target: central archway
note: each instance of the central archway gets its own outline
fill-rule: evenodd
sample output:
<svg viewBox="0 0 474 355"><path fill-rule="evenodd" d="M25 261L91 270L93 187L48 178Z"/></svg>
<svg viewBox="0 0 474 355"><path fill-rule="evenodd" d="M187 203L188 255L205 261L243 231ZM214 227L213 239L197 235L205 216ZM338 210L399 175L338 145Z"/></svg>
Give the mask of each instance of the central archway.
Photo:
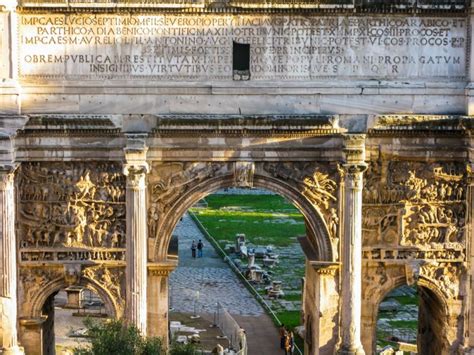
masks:
<svg viewBox="0 0 474 355"><path fill-rule="evenodd" d="M338 253L334 253L327 225L318 208L299 191L294 187L283 181L275 178L261 175L255 175L253 182L254 187L265 189L278 194L286 198L301 212L305 219L307 227L307 235L317 254L317 261L335 262L334 257ZM235 187L234 175L228 175L211 178L203 181L187 191L175 201L163 217L158 230L159 236L155 240L153 256L154 260L159 261L166 261L167 257L167 253L173 232L182 215L191 207L200 200L210 194L223 188Z"/></svg>
<svg viewBox="0 0 474 355"><path fill-rule="evenodd" d="M176 260L168 259L168 252L174 229L186 211L203 198L219 190L232 187L253 187L267 190L282 196L295 206L304 218L306 227L306 245L304 249L306 256L306 278L303 295L304 327L310 335L305 343L311 353L329 354L334 351L338 338L339 280L338 261L340 218L340 179L336 164L311 162L255 163L255 172L251 177L251 184L241 185L237 179L236 162L199 162L195 163L169 162L157 162L152 168L149 176L148 187L149 200L148 211L149 221L155 221L155 225L149 225L149 246L148 307L148 326L149 334L168 337L168 312L169 272L176 266Z"/></svg>

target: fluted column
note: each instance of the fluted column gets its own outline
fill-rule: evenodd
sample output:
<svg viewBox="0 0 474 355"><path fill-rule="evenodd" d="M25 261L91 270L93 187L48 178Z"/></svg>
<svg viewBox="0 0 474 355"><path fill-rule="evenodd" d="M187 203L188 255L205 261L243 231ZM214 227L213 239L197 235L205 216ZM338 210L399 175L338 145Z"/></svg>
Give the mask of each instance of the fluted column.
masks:
<svg viewBox="0 0 474 355"><path fill-rule="evenodd" d="M140 151L134 150L126 150L126 154L127 162L124 167L124 173L127 177L126 194L126 277L127 286L126 293L126 316L129 323L135 325L145 336L147 329L147 241L146 186L146 175L148 171L148 166L145 160L136 159L146 155L146 148Z"/></svg>
<svg viewBox="0 0 474 355"><path fill-rule="evenodd" d="M342 278L341 337L338 354L356 355L365 354L361 342L361 304L362 244L362 201L363 173L367 167L364 161L365 157L365 135L348 135L345 139L345 162L342 166L343 186L343 204L342 247Z"/></svg>
<svg viewBox="0 0 474 355"><path fill-rule="evenodd" d="M16 254L15 221L14 175L10 170L1 170L0 173L0 229L0 298L3 311L3 316L0 314L2 322L2 345L4 354L13 354L24 353L18 346L17 317L17 265Z"/></svg>

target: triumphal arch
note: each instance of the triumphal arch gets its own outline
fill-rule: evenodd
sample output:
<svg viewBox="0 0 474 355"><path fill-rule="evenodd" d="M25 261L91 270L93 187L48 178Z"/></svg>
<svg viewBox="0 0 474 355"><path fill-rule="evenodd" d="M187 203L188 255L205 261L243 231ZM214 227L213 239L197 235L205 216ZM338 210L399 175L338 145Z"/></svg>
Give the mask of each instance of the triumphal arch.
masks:
<svg viewBox="0 0 474 355"><path fill-rule="evenodd" d="M134 324L145 334L168 337L168 276L177 263L167 255L174 227L188 208L213 191L231 186L264 188L283 195L297 206L306 219L306 235L301 242L307 259L303 307L305 354L374 354L378 305L387 293L401 285L417 285L421 293L418 344L420 354L474 354L473 241L473 140L474 86L473 45L474 3L462 0L100 0L0 0L0 231L0 347L5 354L54 354L53 297L60 289L78 284L97 292L105 302L108 314Z"/></svg>

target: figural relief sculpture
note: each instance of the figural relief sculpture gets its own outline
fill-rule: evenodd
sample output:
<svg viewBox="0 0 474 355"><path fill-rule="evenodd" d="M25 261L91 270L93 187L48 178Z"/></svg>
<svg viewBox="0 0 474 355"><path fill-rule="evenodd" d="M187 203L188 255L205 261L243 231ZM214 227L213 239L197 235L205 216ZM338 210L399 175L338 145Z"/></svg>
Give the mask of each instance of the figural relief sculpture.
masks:
<svg viewBox="0 0 474 355"><path fill-rule="evenodd" d="M45 260L50 261L73 260L123 260L125 243L125 179L118 164L108 163L26 163L21 165L18 174L18 229L21 257L20 262Z"/></svg>

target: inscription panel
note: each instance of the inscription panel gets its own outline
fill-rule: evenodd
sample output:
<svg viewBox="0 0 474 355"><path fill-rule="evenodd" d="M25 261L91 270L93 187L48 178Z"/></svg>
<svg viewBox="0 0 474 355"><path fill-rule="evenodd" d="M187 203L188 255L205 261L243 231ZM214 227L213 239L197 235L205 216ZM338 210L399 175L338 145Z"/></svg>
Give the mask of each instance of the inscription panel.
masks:
<svg viewBox="0 0 474 355"><path fill-rule="evenodd" d="M179 15L41 14L22 14L20 18L19 45L19 73L21 78L70 79L144 79L179 80L232 80L232 41L250 44L250 71L252 80L308 80L334 77L392 79L397 78L428 78L449 79L465 77L466 68L466 20L462 18L435 17L359 16L320 16Z"/></svg>

